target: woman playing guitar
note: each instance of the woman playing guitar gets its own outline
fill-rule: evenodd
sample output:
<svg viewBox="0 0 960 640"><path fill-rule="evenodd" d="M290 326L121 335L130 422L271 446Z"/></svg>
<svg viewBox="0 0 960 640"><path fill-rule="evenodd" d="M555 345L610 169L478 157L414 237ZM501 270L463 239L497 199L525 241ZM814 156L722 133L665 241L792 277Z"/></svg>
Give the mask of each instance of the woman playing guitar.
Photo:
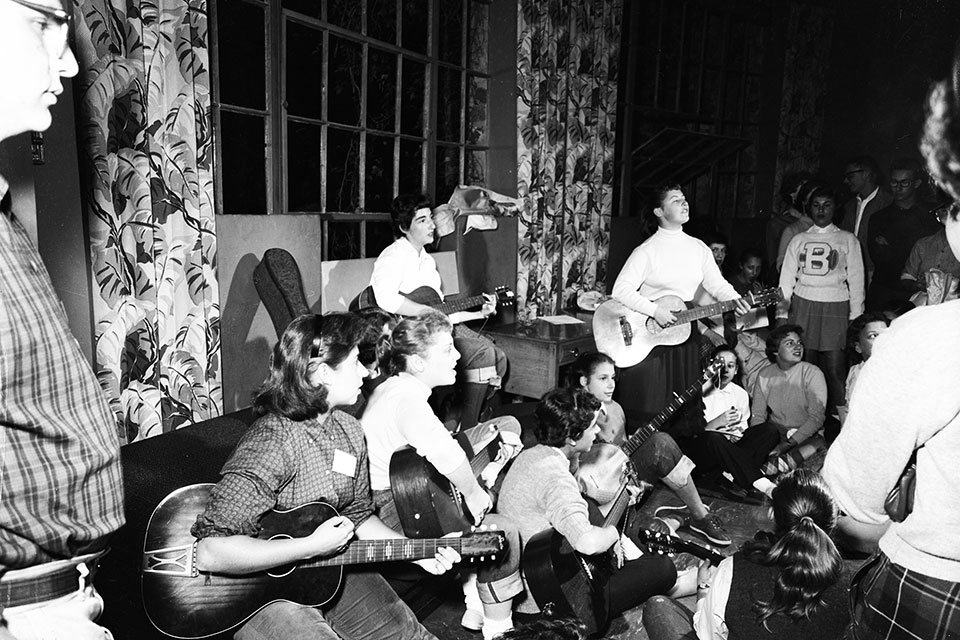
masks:
<svg viewBox="0 0 960 640"><path fill-rule="evenodd" d="M508 471L498 501L498 512L509 517L519 527L522 545L543 530L553 528L580 554L589 555L604 554L618 542L620 536L615 526L594 526L588 516L588 506L571 471L580 455L591 448L599 431L597 418L600 402L584 390L558 389L547 393L538 405L536 433L539 444L520 453ZM594 585L608 601L605 606L612 612L621 612L638 605L654 594L665 594L675 585L677 573L672 561L666 557L647 554L629 561L612 574L606 585ZM517 613L538 614L541 610L531 593L529 583L525 581L526 594L516 604ZM525 580L531 580L531 571L524 561Z"/></svg>
<svg viewBox="0 0 960 640"><path fill-rule="evenodd" d="M363 432L357 420L335 408L356 402L366 369L358 362L357 319L352 314L302 315L290 324L273 351L269 375L253 404L261 416L247 432L222 470L222 479L212 491L208 505L191 530L199 540L195 558L199 570L236 575L252 573L304 559L334 554L346 547L352 539L403 538L373 515ZM279 600L263 607L240 628L235 637L286 640L304 638L401 638L411 640L434 638L378 573L346 572L339 596L326 611ZM311 501L326 501L342 515L323 521L309 537L281 539L255 539L261 517L273 508L293 508ZM443 574L461 559L455 551L444 547L432 558L415 562L430 573Z"/></svg>

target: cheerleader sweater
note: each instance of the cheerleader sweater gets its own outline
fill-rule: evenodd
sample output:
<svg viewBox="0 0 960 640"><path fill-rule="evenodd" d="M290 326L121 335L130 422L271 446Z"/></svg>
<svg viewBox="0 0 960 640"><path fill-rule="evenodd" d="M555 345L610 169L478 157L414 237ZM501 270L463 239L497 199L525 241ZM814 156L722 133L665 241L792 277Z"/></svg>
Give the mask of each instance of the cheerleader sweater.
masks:
<svg viewBox="0 0 960 640"><path fill-rule="evenodd" d="M849 318L854 319L863 313L865 288L863 259L860 243L855 235L832 224L823 228L815 226L797 235L790 241L785 255L779 283L785 299L778 310L778 317L786 317L792 296L796 295L813 302L840 302L849 300Z"/></svg>

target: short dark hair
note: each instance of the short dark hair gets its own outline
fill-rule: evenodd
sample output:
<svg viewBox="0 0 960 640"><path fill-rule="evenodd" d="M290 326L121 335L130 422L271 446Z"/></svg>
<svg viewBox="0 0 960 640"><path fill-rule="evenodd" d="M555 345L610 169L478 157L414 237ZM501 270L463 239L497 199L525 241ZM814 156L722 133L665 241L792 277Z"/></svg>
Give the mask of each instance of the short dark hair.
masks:
<svg viewBox="0 0 960 640"><path fill-rule="evenodd" d="M369 367L379 361L380 338L384 335L384 326L387 326L387 333L391 333L398 323L396 316L377 307L368 307L355 312L361 323L361 327L358 345L359 349L359 360L364 366Z"/></svg>
<svg viewBox="0 0 960 640"><path fill-rule="evenodd" d="M796 207L796 202L793 201L792 196L793 192L799 188L804 184L814 178L811 172L802 170L785 174L781 183L780 192L781 198Z"/></svg>
<svg viewBox="0 0 960 640"><path fill-rule="evenodd" d="M802 185L797 195L795 206L801 213L809 214L809 205L815 192L822 190L827 189L826 183L819 180L810 180Z"/></svg>
<svg viewBox="0 0 960 640"><path fill-rule="evenodd" d="M661 208L667 195L672 190L682 191L681 186L677 183L669 181L655 186L652 192L652 209Z"/></svg>
<svg viewBox="0 0 960 640"><path fill-rule="evenodd" d="M609 364L615 367L615 362L611 357L603 353L597 352L590 352L581 355L569 368L567 379L567 387L571 389L576 389L581 388L580 378L583 377L589 378L595 371L600 364Z"/></svg>
<svg viewBox="0 0 960 640"><path fill-rule="evenodd" d="M432 202L428 195L422 194L404 194L396 196L393 200L391 206L391 220L393 233L395 238L400 238L408 231L417 210L424 208L432 209Z"/></svg>
<svg viewBox="0 0 960 640"><path fill-rule="evenodd" d="M800 325L792 324L783 324L773 329L768 335L765 346L765 352L768 359L772 362L776 362L776 356L781 342L791 332L796 333L802 340L803 334L803 329Z"/></svg>
<svg viewBox="0 0 960 640"><path fill-rule="evenodd" d="M915 179L921 179L923 175L923 170L921 162L915 158L907 157L899 157L893 160L891 167L891 175L893 171L911 171Z"/></svg>
<svg viewBox="0 0 960 640"><path fill-rule="evenodd" d="M869 173L873 184L878 184L883 177L880 171L879 165L873 157L868 155L862 155L851 158L847 163L847 166L857 166Z"/></svg>
<svg viewBox="0 0 960 640"><path fill-rule="evenodd" d="M309 314L299 316L290 323L273 349L268 375L254 399L254 408L257 414L275 413L296 421L309 420L329 410L326 387L313 385L309 379L318 364L323 363L334 368L340 365L358 343L361 324L356 316L350 313L331 313L324 316Z"/></svg>
<svg viewBox="0 0 960 640"><path fill-rule="evenodd" d="M558 448L563 447L568 439L578 440L592 423L596 413L600 406L600 401L584 389L573 389L559 388L547 392L541 399L535 411L536 424L535 433L539 443Z"/></svg>
<svg viewBox="0 0 960 640"><path fill-rule="evenodd" d="M406 370L408 360L411 356L423 354L431 345L433 336L441 332L452 333L452 325L447 317L438 311L432 310L417 316L408 317L399 322L390 335L382 337L380 349L381 357L381 365L390 376Z"/></svg>
<svg viewBox="0 0 960 640"><path fill-rule="evenodd" d="M586 636L586 626L576 618L557 618L555 619L541 619L518 625L512 629L498 636L498 640L583 640Z"/></svg>
<svg viewBox="0 0 960 640"><path fill-rule="evenodd" d="M760 259L762 264L764 260L763 252L759 249L754 247L748 247L741 252L738 261L738 265L743 266L749 259L754 258Z"/></svg>
<svg viewBox="0 0 960 640"><path fill-rule="evenodd" d="M847 332L846 350L849 364L856 364L862 361L862 355L857 351L856 347L859 341L860 334L867 325L872 322L882 322L889 327L889 321L885 315L879 311L870 311L862 314L856 318L849 324Z"/></svg>

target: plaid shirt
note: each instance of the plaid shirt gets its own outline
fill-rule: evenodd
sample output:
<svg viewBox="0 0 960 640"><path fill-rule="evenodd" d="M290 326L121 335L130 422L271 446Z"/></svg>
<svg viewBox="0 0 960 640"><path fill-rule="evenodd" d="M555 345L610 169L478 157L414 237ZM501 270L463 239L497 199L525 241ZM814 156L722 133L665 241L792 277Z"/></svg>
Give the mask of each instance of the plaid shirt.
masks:
<svg viewBox="0 0 960 640"><path fill-rule="evenodd" d="M124 524L123 493L116 420L91 369L69 329L67 317L38 254L20 223L4 212L0 216L0 568L16 569L103 549L108 535ZM7 193L7 183L0 177L0 201Z"/></svg>
<svg viewBox="0 0 960 640"><path fill-rule="evenodd" d="M242 439L222 470L222 479L212 491L207 508L192 528L192 534L198 538L214 536L243 535L254 536L260 531L260 518L272 508L290 509L315 500L328 503L358 526L372 516L373 506L370 490L367 453L360 422L342 411L334 410L322 424L318 419L296 422L274 413L259 418Z"/></svg>

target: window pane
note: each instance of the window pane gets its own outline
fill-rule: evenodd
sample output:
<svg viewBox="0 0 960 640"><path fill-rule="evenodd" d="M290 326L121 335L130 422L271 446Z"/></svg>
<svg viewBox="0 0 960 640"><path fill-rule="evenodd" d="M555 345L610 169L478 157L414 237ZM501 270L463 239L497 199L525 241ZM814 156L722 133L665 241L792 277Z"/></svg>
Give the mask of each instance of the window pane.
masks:
<svg viewBox="0 0 960 640"><path fill-rule="evenodd" d="M364 212L389 212L393 193L394 138L367 135L366 140L365 195Z"/></svg>
<svg viewBox="0 0 960 640"><path fill-rule="evenodd" d="M465 183L473 185L482 185L486 184L486 151L482 150L470 150L466 152L466 176Z"/></svg>
<svg viewBox="0 0 960 640"><path fill-rule="evenodd" d="M401 46L410 50L426 54L428 50L428 37L430 21L428 0L402 0L402 31Z"/></svg>
<svg viewBox="0 0 960 640"><path fill-rule="evenodd" d="M263 117L238 114L222 110L220 114L221 129L220 133L223 212L239 214L263 214L267 212L265 152L264 136L265 132L265 121Z"/></svg>
<svg viewBox="0 0 960 640"><path fill-rule="evenodd" d="M321 15L322 3L318 0L282 0L282 8L295 11L315 19L321 19Z"/></svg>
<svg viewBox="0 0 960 640"><path fill-rule="evenodd" d="M486 3L470 2L468 6L469 16L469 28L466 36L468 40L467 46L468 66L471 70L485 73L487 68L489 33L488 10Z"/></svg>
<svg viewBox="0 0 960 640"><path fill-rule="evenodd" d="M368 51L367 88L367 126L381 131L396 132L396 89L397 55L370 47Z"/></svg>
<svg viewBox="0 0 960 640"><path fill-rule="evenodd" d="M396 44L396 0L368 0L367 32L369 36L392 44Z"/></svg>
<svg viewBox="0 0 960 640"><path fill-rule="evenodd" d="M459 148L438 146L436 153L436 194L435 203L447 202L455 189L460 183Z"/></svg>
<svg viewBox="0 0 960 640"><path fill-rule="evenodd" d="M425 65L405 58L402 61L401 112L401 133L418 136L423 136L423 123L425 99Z"/></svg>
<svg viewBox="0 0 960 640"><path fill-rule="evenodd" d="M321 126L292 122L288 122L287 170L288 178L288 211L322 211L321 198Z"/></svg>
<svg viewBox="0 0 960 640"><path fill-rule="evenodd" d="M328 251L327 260L353 259L360 256L360 223L353 221L330 221L327 226L328 233L327 240Z"/></svg>
<svg viewBox="0 0 960 640"><path fill-rule="evenodd" d="M366 221L366 257L376 257L388 246L393 242L392 228L388 221Z"/></svg>
<svg viewBox="0 0 960 640"><path fill-rule="evenodd" d="M322 115L322 79L323 67L322 32L304 25L287 20L286 63L285 68L287 109L290 114L319 119Z"/></svg>
<svg viewBox="0 0 960 640"><path fill-rule="evenodd" d="M421 193L424 189L422 176L423 160L423 146L420 142L408 140L401 140L400 146L398 194Z"/></svg>
<svg viewBox="0 0 960 640"><path fill-rule="evenodd" d="M468 106L466 143L474 145L487 145L487 100L488 82L487 78L467 75Z"/></svg>
<svg viewBox="0 0 960 640"><path fill-rule="evenodd" d="M327 179L326 212L353 212L359 207L359 133L341 130L331 127L327 130Z"/></svg>
<svg viewBox="0 0 960 640"><path fill-rule="evenodd" d="M263 8L236 0L221 0L218 4L217 38L218 42L220 99L222 103L258 109L265 109L265 18Z"/></svg>
<svg viewBox="0 0 960 640"><path fill-rule="evenodd" d="M451 142L461 142L462 121L461 82L462 73L458 70L442 67L439 70L437 102L437 131L438 139Z"/></svg>
<svg viewBox="0 0 960 640"><path fill-rule="evenodd" d="M328 120L360 127L360 91L362 75L362 65L361 44L330 35L329 40L329 83Z"/></svg>
<svg viewBox="0 0 960 640"><path fill-rule="evenodd" d="M362 4L362 0L327 0L328 4L327 14L328 22L359 33L361 30Z"/></svg>
<svg viewBox="0 0 960 640"><path fill-rule="evenodd" d="M463 24L463 0L442 0L435 5L439 13L439 20L440 24L438 36L439 40L439 59L455 65L462 66Z"/></svg>

